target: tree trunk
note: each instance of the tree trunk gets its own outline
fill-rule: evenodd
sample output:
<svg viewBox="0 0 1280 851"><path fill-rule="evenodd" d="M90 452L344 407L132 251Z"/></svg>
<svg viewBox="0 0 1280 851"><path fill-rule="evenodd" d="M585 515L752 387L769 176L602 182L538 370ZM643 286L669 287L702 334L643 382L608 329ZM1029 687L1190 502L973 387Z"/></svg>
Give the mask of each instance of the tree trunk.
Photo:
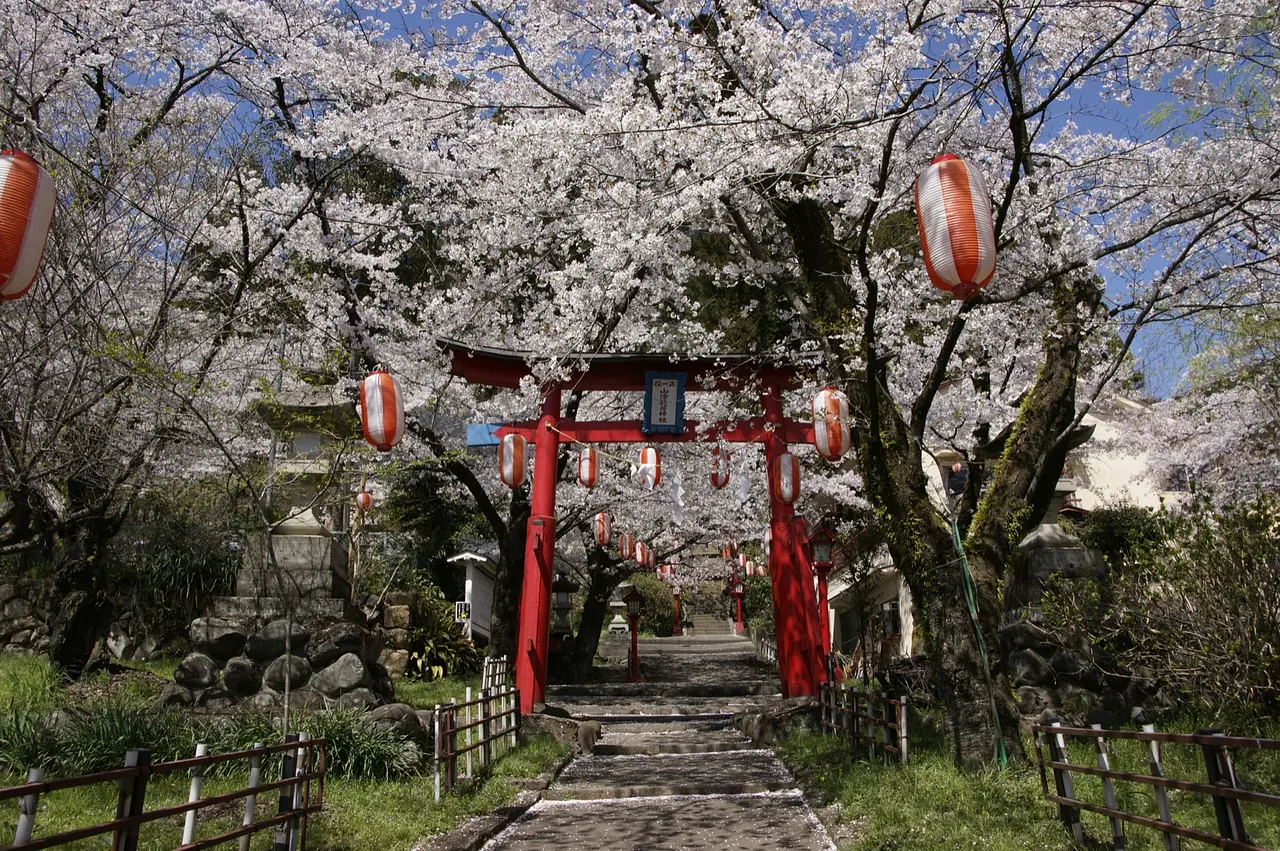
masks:
<svg viewBox="0 0 1280 851"><path fill-rule="evenodd" d="M113 615L113 607L108 597L100 558L102 549L119 523L100 518L77 526L63 540L56 560L54 576L54 598L56 607L50 622L50 658L67 682L76 680L83 674L97 643L107 635Z"/></svg>
<svg viewBox="0 0 1280 851"><path fill-rule="evenodd" d="M615 572L594 554L590 562L590 580L568 670L569 678L571 682L584 682L589 679L599 644L600 635L609 612L609 602L613 591L620 581Z"/></svg>
<svg viewBox="0 0 1280 851"><path fill-rule="evenodd" d="M525 539L530 504L522 491L513 496L505 541L500 541L500 557L496 572L491 623L489 655L494 656L506 655L514 664L518 631L519 608L523 582Z"/></svg>

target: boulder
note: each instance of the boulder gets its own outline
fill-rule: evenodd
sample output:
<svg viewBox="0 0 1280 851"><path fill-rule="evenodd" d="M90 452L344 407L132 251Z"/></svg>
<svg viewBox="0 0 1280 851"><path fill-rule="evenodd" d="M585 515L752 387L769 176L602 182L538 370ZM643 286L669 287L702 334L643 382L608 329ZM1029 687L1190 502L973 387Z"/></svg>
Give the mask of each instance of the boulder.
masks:
<svg viewBox="0 0 1280 851"><path fill-rule="evenodd" d="M1045 688L1029 686L1023 686L1016 689L1018 701L1018 710L1020 714L1029 716L1034 715L1039 715L1048 709L1052 709L1056 703L1055 697L1051 691Z"/></svg>
<svg viewBox="0 0 1280 851"><path fill-rule="evenodd" d="M7 639L10 643L21 646L26 644L32 639L32 632L29 630L21 630L14 633Z"/></svg>
<svg viewBox="0 0 1280 851"><path fill-rule="evenodd" d="M1013 654L1009 659L1007 664L1009 676L1015 686L1050 686L1056 684L1056 677L1053 667L1041 656L1032 649L1024 649Z"/></svg>
<svg viewBox="0 0 1280 851"><path fill-rule="evenodd" d="M347 653L315 675L310 683L313 688L329 697L335 697L358 688L367 687L373 683L369 670L361 659L355 653Z"/></svg>
<svg viewBox="0 0 1280 851"><path fill-rule="evenodd" d="M157 701L160 706L170 706L191 707L194 702L194 696L191 690L175 683L168 683L162 690Z"/></svg>
<svg viewBox="0 0 1280 851"><path fill-rule="evenodd" d="M218 667L215 661L207 655L200 653L191 653L180 662L174 674L175 683L193 689L202 689L214 685L218 678Z"/></svg>
<svg viewBox="0 0 1280 851"><path fill-rule="evenodd" d="M428 743L434 738L434 712L431 710L415 710L415 713L418 717L420 727L423 736Z"/></svg>
<svg viewBox="0 0 1280 851"><path fill-rule="evenodd" d="M1049 661L1060 681L1067 680L1077 683L1092 691L1101 691L1104 686L1103 679L1091 662L1084 655L1065 649L1059 649L1053 653Z"/></svg>
<svg viewBox="0 0 1280 851"><path fill-rule="evenodd" d="M133 661L148 661L155 657L159 648L159 642L153 637L149 635L143 637L136 646L132 657Z"/></svg>
<svg viewBox="0 0 1280 851"><path fill-rule="evenodd" d="M408 605L389 605L384 609L383 620L383 626L387 629L408 629L412 626L411 610Z"/></svg>
<svg viewBox="0 0 1280 851"><path fill-rule="evenodd" d="M223 673L223 684L232 693L243 697L257 693L261 687L263 677L261 668L247 656L236 656L226 663Z"/></svg>
<svg viewBox="0 0 1280 851"><path fill-rule="evenodd" d="M344 621L332 625L318 635L307 655L314 670L320 670L336 662L341 656L351 653L365 660L376 658L376 653L372 653L375 643L373 635L369 630L350 622Z"/></svg>
<svg viewBox="0 0 1280 851"><path fill-rule="evenodd" d="M407 629L393 628L384 630L384 639L386 647L398 650L408 650L412 639L412 633Z"/></svg>
<svg viewBox="0 0 1280 851"><path fill-rule="evenodd" d="M407 738L415 737L421 734L422 730L421 722L415 710L406 704L398 703L378 707L369 714L369 718L376 726L390 728Z"/></svg>
<svg viewBox="0 0 1280 851"><path fill-rule="evenodd" d="M577 747L580 752L588 755L592 753L596 742L601 734L601 723L596 720L590 720L580 724L577 731Z"/></svg>
<svg viewBox="0 0 1280 851"><path fill-rule="evenodd" d="M288 630L288 622L284 620L275 620L265 625L260 631L249 638L245 646L245 654L257 662L265 662L285 654L286 634L290 636L291 653L296 655L304 652L310 637L309 630L295 622L292 626L292 630Z"/></svg>
<svg viewBox="0 0 1280 851"><path fill-rule="evenodd" d="M408 591L391 591L386 594L384 601L387 606L400 606L409 607L413 605L415 601L415 596L414 592Z"/></svg>
<svg viewBox="0 0 1280 851"><path fill-rule="evenodd" d="M304 711L321 711L327 708L327 702L322 694L312 689L307 688L291 693L290 698L291 710Z"/></svg>
<svg viewBox="0 0 1280 851"><path fill-rule="evenodd" d="M276 707L280 704L279 696L273 692L269 691L262 691L252 696L248 701L248 705L257 710L270 710Z"/></svg>
<svg viewBox="0 0 1280 851"><path fill-rule="evenodd" d="M381 664L392 673L397 674L404 674L408 666L409 660L409 655L408 651L387 648L383 650L379 657L379 663Z"/></svg>
<svg viewBox="0 0 1280 851"><path fill-rule="evenodd" d="M198 618L190 624L188 635L192 648L215 659L224 661L236 656L244 649L246 641L245 632L239 623L224 618Z"/></svg>
<svg viewBox="0 0 1280 851"><path fill-rule="evenodd" d="M20 598L15 598L4 604L3 608L0 612L6 620L12 621L24 617L28 614L28 605L26 601Z"/></svg>
<svg viewBox="0 0 1280 851"><path fill-rule="evenodd" d="M1028 621L1016 621L1001 629L999 635L1001 646L1008 652L1026 649L1045 650L1054 644L1052 637L1045 629Z"/></svg>
<svg viewBox="0 0 1280 851"><path fill-rule="evenodd" d="M281 692L285 691L285 672L287 667L289 674L289 685L291 690L296 690L307 684L312 674L311 668L306 659L298 656L281 656L269 664L264 673L263 679L266 685L276 691Z"/></svg>
<svg viewBox="0 0 1280 851"><path fill-rule="evenodd" d="M235 697L225 688L216 685L202 691L196 698L196 705L211 710L226 710L234 707L236 703Z"/></svg>
<svg viewBox="0 0 1280 851"><path fill-rule="evenodd" d="M394 702L395 694L394 684L389 670L384 664L374 662L368 666L373 680L373 690L382 696L386 702Z"/></svg>
<svg viewBox="0 0 1280 851"><path fill-rule="evenodd" d="M342 709L372 709L382 704L382 698L367 688L356 688L337 699L336 707Z"/></svg>
<svg viewBox="0 0 1280 851"><path fill-rule="evenodd" d="M17 596L18 592L15 585L8 583L0 584L0 605L5 604Z"/></svg>

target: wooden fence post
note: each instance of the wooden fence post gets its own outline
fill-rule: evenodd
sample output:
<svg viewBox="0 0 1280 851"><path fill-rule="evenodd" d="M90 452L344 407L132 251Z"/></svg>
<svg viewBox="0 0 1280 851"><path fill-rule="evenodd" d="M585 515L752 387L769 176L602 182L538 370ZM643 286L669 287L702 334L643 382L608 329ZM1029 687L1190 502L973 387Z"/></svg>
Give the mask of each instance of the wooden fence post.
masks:
<svg viewBox="0 0 1280 851"><path fill-rule="evenodd" d="M1128 846L1124 828L1124 823L1121 819L1114 817L1109 817L1112 845L1116 851L1122 851ZM1102 770L1109 771L1110 765L1107 741L1105 736L1100 735L1095 738L1097 767ZM1103 776L1101 780L1105 807L1114 810L1119 810L1112 778ZM1102 724L1092 724L1091 729L1102 733Z"/></svg>
<svg viewBox="0 0 1280 851"><path fill-rule="evenodd" d="M1060 733L1050 732L1046 737L1052 763L1070 764L1069 754L1064 736ZM1059 815L1064 824L1072 833L1077 843L1083 843L1083 832L1078 810L1065 804L1059 804ZM1055 767L1053 771L1057 796L1074 801L1074 789L1070 770ZM1058 728L1062 726L1060 722L1051 722L1051 727Z"/></svg>
<svg viewBox="0 0 1280 851"><path fill-rule="evenodd" d="M117 818L127 818L140 815L144 812L146 790L150 773L151 753L149 749L132 749L126 753L124 768L139 768L137 775L120 780L117 807ZM113 837L112 851L137 851L139 836L139 825L117 829Z"/></svg>
<svg viewBox="0 0 1280 851"><path fill-rule="evenodd" d="M273 844L273 851L289 851L290 839L290 821L280 822L276 829ZM295 753L293 749L289 749L282 752L282 759L281 780L285 781L295 776ZM285 815L292 809L293 793L291 786L284 786L279 790L277 815ZM297 743L299 736L294 733L289 733L284 736L284 743Z"/></svg>
<svg viewBox="0 0 1280 851"><path fill-rule="evenodd" d="M30 841L33 835L39 800L39 793L32 793L22 797L19 802L19 810L14 845L19 845ZM25 783L37 783L44 780L44 768L29 768Z"/></svg>
<svg viewBox="0 0 1280 851"><path fill-rule="evenodd" d="M262 759L261 755L256 755L249 758L249 775L247 789L255 789L259 785ZM242 826L247 827L254 823L256 814L257 794L249 794L245 799L245 805ZM239 838L239 851L249 851L252 834L247 834ZM253 744L252 749L256 750L264 747L264 743L259 742Z"/></svg>
<svg viewBox="0 0 1280 851"><path fill-rule="evenodd" d="M859 715L860 693L856 688L850 690L851 724L850 736L851 740L851 752L856 753L857 749L859 745L860 727L861 720Z"/></svg>
<svg viewBox="0 0 1280 851"><path fill-rule="evenodd" d="M436 705L433 712L433 766L434 800L438 802L441 800L441 784L440 767L442 750L441 731L441 705Z"/></svg>
<svg viewBox="0 0 1280 851"><path fill-rule="evenodd" d="M456 784L457 776L456 698L447 704L444 716L444 731L447 748L446 768L445 773L447 790L452 790Z"/></svg>
<svg viewBox="0 0 1280 851"><path fill-rule="evenodd" d="M197 766L191 769L191 780L189 790L188 803L194 803L200 800L204 774L204 766ZM186 812L181 844L186 845L194 841L197 816L197 811L193 809ZM208 749L207 744L196 744L195 757L199 758L207 755Z"/></svg>
<svg viewBox="0 0 1280 851"><path fill-rule="evenodd" d="M490 708L491 692L485 687L480 693L480 719L481 723L480 732L481 743L480 748L481 765L486 767L490 764L491 706Z"/></svg>
<svg viewBox="0 0 1280 851"><path fill-rule="evenodd" d="M465 776L469 779L473 777L473 760L471 747L473 743L473 726L472 687L467 687L465 691L465 700L466 706L465 721L466 725L465 736L465 743L467 748Z"/></svg>
<svg viewBox="0 0 1280 851"><path fill-rule="evenodd" d="M289 851L298 851L300 837L300 817L295 813L305 805L302 793L302 781L298 779L306 773L307 755L310 749L302 746L310 738L306 732L300 732L297 738L299 745L295 752L294 769L294 775L295 781L291 788L292 800L292 809L295 814L289 822Z"/></svg>
<svg viewBox="0 0 1280 851"><path fill-rule="evenodd" d="M891 762L891 754L888 748L895 745L895 731L891 726L894 722L896 711L896 702L890 701L887 692L882 692L880 705L883 722L881 730L882 734L882 754L883 760L886 765Z"/></svg>
<svg viewBox="0 0 1280 851"><path fill-rule="evenodd" d="M899 759L900 763L906 764L908 760L908 701L906 695L901 695L897 707Z"/></svg>
<svg viewBox="0 0 1280 851"><path fill-rule="evenodd" d="M1146 742L1149 766L1152 775L1156 777L1164 777L1165 773L1162 764L1160 746L1159 742L1153 740ZM1173 824L1166 789L1155 785L1154 789L1160 820L1167 824ZM1180 838L1175 834L1161 832L1166 851L1180 851ZM1149 724L1142 727L1143 731L1147 733L1155 733L1154 725Z"/></svg>
<svg viewBox="0 0 1280 851"><path fill-rule="evenodd" d="M868 691L866 694L866 721L867 759L869 763L874 763L875 759L876 738L877 734L875 716L876 709L875 696L874 692Z"/></svg>
<svg viewBox="0 0 1280 851"><path fill-rule="evenodd" d="M1238 788L1231 758L1225 747L1220 745L1204 744L1202 748L1209 783L1222 788ZM1244 826L1238 800L1214 796L1213 800L1219 833L1223 838L1240 842L1249 842L1248 836ZM1208 736L1222 736L1223 732L1215 727L1198 730L1199 735Z"/></svg>
<svg viewBox="0 0 1280 851"><path fill-rule="evenodd" d="M519 690L514 687L511 691L511 706L512 710L511 721L510 747L515 748L518 742L517 738L521 719L520 715L519 700Z"/></svg>

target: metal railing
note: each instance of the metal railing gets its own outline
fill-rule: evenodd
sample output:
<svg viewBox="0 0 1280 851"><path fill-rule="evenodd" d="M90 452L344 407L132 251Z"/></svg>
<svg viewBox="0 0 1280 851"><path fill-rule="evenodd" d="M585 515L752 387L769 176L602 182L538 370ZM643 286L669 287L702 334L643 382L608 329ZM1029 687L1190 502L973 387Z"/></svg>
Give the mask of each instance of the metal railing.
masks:
<svg viewBox="0 0 1280 851"><path fill-rule="evenodd" d="M488 766L504 752L516 746L520 720L518 690L512 686L510 666L505 656L496 659L486 658L479 696L473 699L471 688L466 688L465 700L436 705L433 714L433 783L435 800L439 801L443 792L451 790L459 780L459 763L464 756L463 777L473 778L476 755L482 768Z"/></svg>
<svg viewBox="0 0 1280 851"><path fill-rule="evenodd" d="M839 685L824 684L820 686L819 695L820 725L825 733L847 736L855 753L860 755L864 747L868 761L876 761L877 750L885 763L893 762L906 763L908 756L908 700L906 696L891 699L886 692L879 694L850 687L843 683Z"/></svg>
<svg viewBox="0 0 1280 851"><path fill-rule="evenodd" d="M1111 846L1116 849L1126 848L1125 823L1135 824L1161 832L1166 851L1178 851L1182 837L1233 851L1262 851L1246 831L1240 805L1242 801L1280 809L1280 795L1247 790L1238 782L1232 751L1280 751L1280 740L1225 736L1217 729L1204 729L1195 734L1159 733L1149 724L1140 731L1103 730L1099 724L1086 729L1053 724L1032 726L1044 798L1059 806L1059 817L1078 842L1085 841L1079 812L1088 811L1108 817ZM1174 823L1167 791L1177 790L1211 798L1217 823L1216 834ZM1181 780L1166 776L1161 744L1190 745L1201 749L1207 782ZM1145 743L1148 774L1114 770L1108 743L1113 740L1129 740ZM1158 815L1157 819L1121 809L1115 787L1116 781L1137 784L1152 791ZM1077 799L1072 775L1093 776L1101 779L1103 805ZM1067 738L1090 739L1096 758L1096 766L1071 762ZM1046 767L1053 773L1054 791L1050 792ZM1047 747L1049 759L1043 757Z"/></svg>
<svg viewBox="0 0 1280 851"><path fill-rule="evenodd" d="M112 835L112 851L137 851L141 825L184 816L180 842L174 845L175 851L194 851L238 840L240 851L247 851L253 833L275 829L273 851L302 851L305 847L308 816L323 810L325 769L325 739L309 739L305 733L287 735L284 743L225 754L208 754L205 745L198 745L194 758L152 764L149 749L128 750L122 769L45 781L43 769L30 769L25 784L0 790L0 801L17 799L19 812L15 837L9 848L25 851L53 848L97 836ZM101 783L117 783L119 790L114 820L34 839L40 796ZM150 778L190 772L189 802L146 811L145 800ZM204 773L208 767L245 759L248 764L248 786L228 793L202 798ZM241 827L199 840L194 838L200 811L244 800L243 817ZM259 794L279 792L277 815L260 821L255 818ZM281 780L260 783L263 758L281 754Z"/></svg>

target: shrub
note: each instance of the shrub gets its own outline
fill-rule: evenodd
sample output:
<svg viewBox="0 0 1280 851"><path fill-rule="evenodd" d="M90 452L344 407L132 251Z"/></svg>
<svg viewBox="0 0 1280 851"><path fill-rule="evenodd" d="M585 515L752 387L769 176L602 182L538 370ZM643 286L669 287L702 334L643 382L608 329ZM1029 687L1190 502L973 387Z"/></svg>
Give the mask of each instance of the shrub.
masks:
<svg viewBox="0 0 1280 851"><path fill-rule="evenodd" d="M771 579L764 577L751 577L745 580L745 590L743 602L744 612L744 617L750 627L760 628L769 633L774 633L774 619L773 596Z"/></svg>
<svg viewBox="0 0 1280 851"><path fill-rule="evenodd" d="M49 711L56 708L62 698L61 678L57 670L51 666L47 659L37 656L4 655L0 662L0 709L18 709L42 711Z"/></svg>
<svg viewBox="0 0 1280 851"><path fill-rule="evenodd" d="M271 745L283 742L280 728L272 716L258 711L242 710L224 717L211 719L199 725L196 738L207 746L210 754L227 753L249 750L256 744ZM210 769L210 774L238 775L245 771L245 763L238 761L216 765ZM280 756L274 755L263 762L263 771L270 776L278 776Z"/></svg>
<svg viewBox="0 0 1280 851"><path fill-rule="evenodd" d="M639 626L641 632L663 637L672 635L674 628L674 606L671 588L662 582L652 573L635 573L627 579L643 596Z"/></svg>
<svg viewBox="0 0 1280 851"><path fill-rule="evenodd" d="M355 709L324 712L306 717L299 725L299 729L305 729L312 738L326 738L326 762L328 771L338 776L354 779L389 779L417 773L421 754L416 744L406 740L388 728L376 726L364 711Z"/></svg>
<svg viewBox="0 0 1280 851"><path fill-rule="evenodd" d="M459 626L454 620L454 608L437 586L421 579L416 587L419 604L422 608L423 625L414 630L410 646L411 654L407 674L422 679L436 679L449 676L463 676L479 671L483 660L483 653L461 633Z"/></svg>
<svg viewBox="0 0 1280 851"><path fill-rule="evenodd" d="M196 737L194 726L186 715L176 709L158 709L121 697L111 697L93 704L88 708L71 714L60 734L62 749L62 770L69 774L82 774L108 770L121 767L127 750L137 748L150 748L153 762L168 761L193 756Z"/></svg>
<svg viewBox="0 0 1280 851"><path fill-rule="evenodd" d="M47 721L42 713L28 708L11 708L0 713L0 773L22 774L29 768L40 767L51 773L56 771L59 763L60 744L57 732Z"/></svg>

